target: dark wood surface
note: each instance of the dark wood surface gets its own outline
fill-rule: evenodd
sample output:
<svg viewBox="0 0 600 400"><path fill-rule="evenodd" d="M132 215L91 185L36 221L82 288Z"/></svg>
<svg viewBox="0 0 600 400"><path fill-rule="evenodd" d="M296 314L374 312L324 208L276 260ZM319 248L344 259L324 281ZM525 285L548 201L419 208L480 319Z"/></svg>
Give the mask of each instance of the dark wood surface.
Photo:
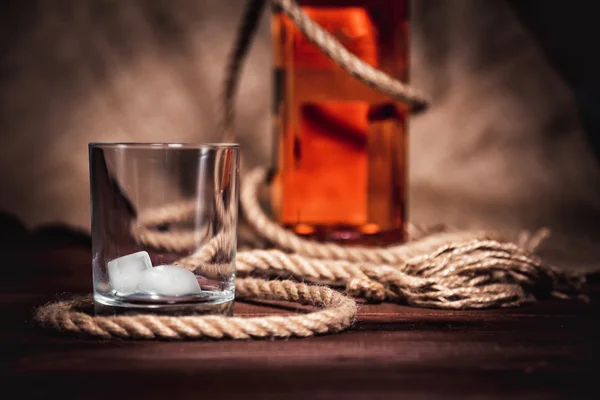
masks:
<svg viewBox="0 0 600 400"><path fill-rule="evenodd" d="M587 305L574 302L550 301L515 309L479 311L446 311L412 308L396 304L362 305L356 325L348 332L305 339L246 341L155 342L101 341L83 338L67 337L37 328L31 318L36 305L75 293L90 293L91 287L90 249L83 239L80 244L55 242L29 251L13 248L7 252L20 257L5 257L1 267L8 272L1 283L0 307L1 323L0 344L2 389L0 398L182 398L219 399L224 398L267 399L340 398L346 399L405 398L596 398L600 333L597 301ZM239 315L261 315L290 312L280 306L237 303L234 311Z"/></svg>

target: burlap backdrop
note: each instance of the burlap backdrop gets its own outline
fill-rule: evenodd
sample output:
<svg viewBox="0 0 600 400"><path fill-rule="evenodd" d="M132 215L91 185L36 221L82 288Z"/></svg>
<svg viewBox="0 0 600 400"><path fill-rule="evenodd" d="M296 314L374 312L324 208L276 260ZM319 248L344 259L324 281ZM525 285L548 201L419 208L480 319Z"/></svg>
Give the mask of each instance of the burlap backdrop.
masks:
<svg viewBox="0 0 600 400"><path fill-rule="evenodd" d="M8 2L0 24L0 209L15 213L30 227L57 221L88 230L89 206L87 143L91 141L208 141L217 138L215 104L227 54L244 2L215 0L137 1L116 2L88 0L61 4L52 2ZM599 168L587 147L570 93L502 0L418 0L413 6L412 82L430 93L436 102L427 114L411 120L410 161L410 215L414 221L450 223L462 227L533 228L548 224L558 234L546 249L559 259L553 243L572 249L567 260L591 264L597 255L589 252L600 221ZM239 139L248 162L255 164L266 163L270 153L270 123L271 51L269 21L265 18L245 69L239 99ZM586 247L585 257L577 249Z"/></svg>

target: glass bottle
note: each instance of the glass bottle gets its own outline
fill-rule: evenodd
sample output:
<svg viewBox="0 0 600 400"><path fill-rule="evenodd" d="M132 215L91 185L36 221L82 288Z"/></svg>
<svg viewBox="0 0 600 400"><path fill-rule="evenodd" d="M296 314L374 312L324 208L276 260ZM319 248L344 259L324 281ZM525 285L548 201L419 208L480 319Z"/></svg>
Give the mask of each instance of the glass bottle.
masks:
<svg viewBox="0 0 600 400"><path fill-rule="evenodd" d="M389 244L403 241L406 203L406 174L407 106L368 87L336 65L305 38L292 21L275 8L272 15L275 79L275 141L274 161L276 173L271 191L273 208L279 222L298 234L321 240L347 243L374 244ZM349 50L366 62L400 80L408 80L408 0L299 0L303 11L334 36Z"/></svg>

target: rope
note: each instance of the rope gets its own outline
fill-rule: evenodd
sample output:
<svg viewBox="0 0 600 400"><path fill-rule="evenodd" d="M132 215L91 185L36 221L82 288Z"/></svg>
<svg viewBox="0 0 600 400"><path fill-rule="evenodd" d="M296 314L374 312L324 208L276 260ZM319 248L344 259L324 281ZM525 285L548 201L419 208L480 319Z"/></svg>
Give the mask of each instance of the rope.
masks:
<svg viewBox="0 0 600 400"><path fill-rule="evenodd" d="M91 296L53 303L40 307L34 318L43 326L64 332L82 334L105 339L115 338L128 339L169 339L173 340L192 339L240 339L306 337L314 334L340 331L352 324L356 313L356 303L351 299L327 287L310 285L288 281L271 281L247 278L236 281L237 297L243 299L288 301L323 308L321 310L302 315L284 316L274 316L247 318L216 316L161 316L146 314L131 316L92 316L80 311L94 304Z"/></svg>
<svg viewBox="0 0 600 400"><path fill-rule="evenodd" d="M425 93L398 80L370 65L349 51L332 35L321 27L305 13L294 0L270 0L274 7L280 10L293 21L296 26L310 42L316 46L339 67L366 85L399 101L406 104L410 112L417 113L425 111L430 103L430 99ZM229 57L229 61L226 71L226 78L222 95L223 113L221 124L224 141L230 141L233 137L233 126L235 119L235 112L234 101L241 69L244 60L257 29L261 14L267 0L249 0L245 8L241 26L237 32L233 50Z"/></svg>
<svg viewBox="0 0 600 400"><path fill-rule="evenodd" d="M246 219L258 233L282 250L253 250L239 253L236 260L238 273L243 275L259 272L267 276L289 276L310 281L344 287L349 295L373 301L393 301L418 306L452 309L483 308L517 306L547 297L569 298L574 297L586 299L579 293L585 278L569 273L547 264L531 253L548 233L547 229L530 236L520 235L521 246L504 241L500 233L476 231L438 231L401 245L386 248L346 247L328 243L318 243L301 238L269 219L258 203L258 190L266 175L264 170L257 169L246 176L242 186L240 201Z"/></svg>
<svg viewBox="0 0 600 400"><path fill-rule="evenodd" d="M224 89L222 94L223 110L221 125L222 136L224 141L232 141L234 136L233 131L233 124L235 120L235 111L234 102L242 65L258 27L258 23L266 2L265 0L248 0L240 27L237 32L233 51L228 59L229 61L226 70L226 79L224 83Z"/></svg>
<svg viewBox="0 0 600 400"><path fill-rule="evenodd" d="M38 309L35 318L41 325L65 332L84 334L102 338L143 339L234 339L303 337L342 330L350 326L356 315L356 304L353 300L323 285L345 288L348 295L372 301L395 301L411 305L447 309L473 309L517 306L547 297L587 299L579 293L584 280L582 276L567 273L545 263L537 257L514 244L490 239L495 235L483 232L437 232L399 246L383 248L343 247L338 245L316 243L300 238L271 221L260 208L256 199L259 187L266 174L263 170L256 170L248 175L242 186L241 204L248 221L257 231L283 249L241 251L236 258L238 276L291 277L322 285L309 285L288 280L269 280L246 277L236 280L237 299L292 301L324 309L303 315L246 318L213 316L187 316L177 317L146 315L101 317L89 315L79 310L93 303L90 297L52 303ZM182 203L140 214L137 223L148 222L159 224L171 221L183 221L192 210L191 204ZM179 265L211 271L210 261L218 249L221 236L217 235L211 243L188 257L179 260ZM134 236L142 244L152 246L164 238L164 232L153 232L144 226L144 236L135 236L141 229L131 229ZM539 244L544 233L520 238L524 247L531 249ZM184 248L175 239L161 244L160 248Z"/></svg>
<svg viewBox="0 0 600 400"><path fill-rule="evenodd" d="M263 212L258 201L258 192L267 175L264 169L255 169L246 175L241 188L240 202L245 218L255 231L274 245L275 249L241 251L236 258L238 276L289 277L344 288L349 295L372 301L393 301L418 306L452 309L485 308L516 306L547 297L570 298L579 296L584 277L568 273L545 263L532 253L549 233L545 229L533 235L521 234L518 239L519 245L507 242L500 233L483 231L444 231L439 228L433 233L420 232L422 236L401 245L383 248L338 245L331 243L319 243L302 238L273 221ZM184 249L183 243L178 243L179 233L165 241L161 241L168 232L152 231L142 227L145 234L135 236L140 229L137 225L149 221L159 224L169 221L168 213L172 211L173 221L192 217L192 207L183 203L151 211L152 219L143 212L133 226L134 236L139 243L172 251ZM218 234L209 243L181 260L176 264L216 277L231 273L230 266L211 262L214 256L227 240L227 235Z"/></svg>
<svg viewBox="0 0 600 400"><path fill-rule="evenodd" d="M272 0L294 23L309 41L345 71L370 87L408 105L409 109L413 112L422 112L427 108L429 101L428 97L421 91L411 87L404 83L373 67L349 51L331 34L319 26L316 22L306 15L294 0Z"/></svg>

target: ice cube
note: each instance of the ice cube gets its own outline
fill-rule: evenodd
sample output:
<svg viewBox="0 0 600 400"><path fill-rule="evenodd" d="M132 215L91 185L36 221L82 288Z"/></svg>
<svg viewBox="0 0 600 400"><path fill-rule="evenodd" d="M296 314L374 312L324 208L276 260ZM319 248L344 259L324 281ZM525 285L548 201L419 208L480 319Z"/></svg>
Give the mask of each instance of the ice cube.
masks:
<svg viewBox="0 0 600 400"><path fill-rule="evenodd" d="M171 265L162 265L144 271L141 275L137 291L167 296L180 296L200 293L201 289L194 273L184 268Z"/></svg>
<svg viewBox="0 0 600 400"><path fill-rule="evenodd" d="M107 263L109 279L111 287L119 293L126 294L132 293L136 291L142 272L153 267L148 253L144 251L141 251L121 257L115 259Z"/></svg>

